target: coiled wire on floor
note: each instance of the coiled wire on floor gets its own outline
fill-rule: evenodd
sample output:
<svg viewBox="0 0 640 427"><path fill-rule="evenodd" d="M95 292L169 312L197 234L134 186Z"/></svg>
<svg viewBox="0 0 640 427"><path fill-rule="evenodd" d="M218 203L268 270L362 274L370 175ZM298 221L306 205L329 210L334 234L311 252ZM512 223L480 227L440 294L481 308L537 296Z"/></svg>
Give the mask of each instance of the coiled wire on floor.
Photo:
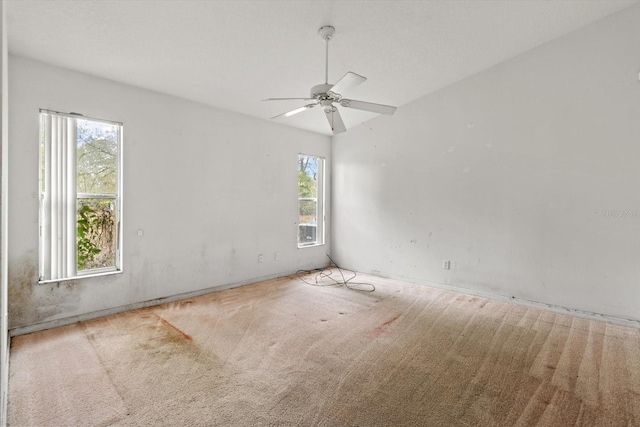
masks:
<svg viewBox="0 0 640 427"><path fill-rule="evenodd" d="M340 286L344 285L348 289L361 292L374 292L376 288L373 284L366 282L357 282L353 280L357 278L357 272L339 267L331 257L327 254L330 261L329 267L310 270L298 270L296 274L300 280L309 285L322 287L327 286ZM315 273L312 282L304 277ZM346 278L345 273L350 277Z"/></svg>

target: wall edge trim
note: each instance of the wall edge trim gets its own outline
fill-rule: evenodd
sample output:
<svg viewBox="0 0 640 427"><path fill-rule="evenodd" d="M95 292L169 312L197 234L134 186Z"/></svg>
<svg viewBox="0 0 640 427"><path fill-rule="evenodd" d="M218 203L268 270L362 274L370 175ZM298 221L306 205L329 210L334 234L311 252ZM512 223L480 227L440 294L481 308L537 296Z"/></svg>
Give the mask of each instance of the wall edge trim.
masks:
<svg viewBox="0 0 640 427"><path fill-rule="evenodd" d="M508 302L527 307L585 319L603 322L615 325L640 329L640 319L631 319L593 312L557 305L551 304L510 296L480 291L453 285L448 285L443 283L404 278L397 278L371 273L366 273L373 276L395 280L399 280L423 286L427 286L439 289L447 290L463 294L481 297L497 301Z"/></svg>
<svg viewBox="0 0 640 427"><path fill-rule="evenodd" d="M203 289L148 300L105 309L58 319L48 320L9 329L9 336L12 337L33 333L57 327L69 325L111 315L139 309L151 307L209 294L225 290L252 284L264 281L277 279L291 276L295 274L295 270L289 272L279 273L215 286Z"/></svg>

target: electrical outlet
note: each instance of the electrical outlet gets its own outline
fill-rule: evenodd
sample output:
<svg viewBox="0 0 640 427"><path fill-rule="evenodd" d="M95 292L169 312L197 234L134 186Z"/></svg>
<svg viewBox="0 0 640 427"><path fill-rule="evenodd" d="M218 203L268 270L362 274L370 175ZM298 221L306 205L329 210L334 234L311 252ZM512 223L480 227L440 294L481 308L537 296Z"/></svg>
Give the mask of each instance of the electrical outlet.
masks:
<svg viewBox="0 0 640 427"><path fill-rule="evenodd" d="M275 252L274 255L274 260L277 261L280 259L280 254L279 252Z"/></svg>
<svg viewBox="0 0 640 427"><path fill-rule="evenodd" d="M258 258L258 262L261 263L265 262L264 261L264 256L263 254L259 254Z"/></svg>
<svg viewBox="0 0 640 427"><path fill-rule="evenodd" d="M443 269L449 270L450 269L450 265L451 265L449 260L444 260L443 263Z"/></svg>

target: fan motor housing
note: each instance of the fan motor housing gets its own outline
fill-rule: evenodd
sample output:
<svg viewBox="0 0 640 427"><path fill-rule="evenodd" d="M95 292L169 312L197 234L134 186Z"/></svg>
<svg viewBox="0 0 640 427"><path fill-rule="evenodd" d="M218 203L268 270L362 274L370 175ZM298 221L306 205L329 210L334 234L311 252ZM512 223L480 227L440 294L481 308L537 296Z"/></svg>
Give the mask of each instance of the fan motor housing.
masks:
<svg viewBox="0 0 640 427"><path fill-rule="evenodd" d="M332 84L320 84L313 87L312 86L311 93L311 97L314 98L323 98L323 94L324 95L328 96L327 93L333 86Z"/></svg>

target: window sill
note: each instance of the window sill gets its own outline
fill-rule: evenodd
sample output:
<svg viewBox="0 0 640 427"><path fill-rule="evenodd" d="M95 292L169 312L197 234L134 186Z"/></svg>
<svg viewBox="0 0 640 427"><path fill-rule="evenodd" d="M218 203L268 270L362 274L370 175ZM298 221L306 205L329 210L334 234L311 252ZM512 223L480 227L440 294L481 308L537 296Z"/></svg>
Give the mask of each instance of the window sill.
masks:
<svg viewBox="0 0 640 427"><path fill-rule="evenodd" d="M313 247L324 246L324 243L308 243L310 244L298 245L298 249L308 248Z"/></svg>
<svg viewBox="0 0 640 427"><path fill-rule="evenodd" d="M118 269L111 270L106 271L96 271L91 273L83 274L71 277L57 279L39 280L37 284L42 284L59 283L63 282L79 280L89 278L106 276L118 274L122 274L122 270Z"/></svg>

